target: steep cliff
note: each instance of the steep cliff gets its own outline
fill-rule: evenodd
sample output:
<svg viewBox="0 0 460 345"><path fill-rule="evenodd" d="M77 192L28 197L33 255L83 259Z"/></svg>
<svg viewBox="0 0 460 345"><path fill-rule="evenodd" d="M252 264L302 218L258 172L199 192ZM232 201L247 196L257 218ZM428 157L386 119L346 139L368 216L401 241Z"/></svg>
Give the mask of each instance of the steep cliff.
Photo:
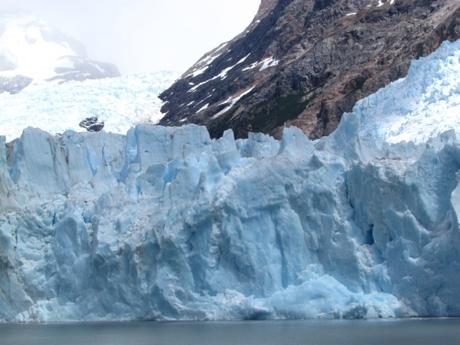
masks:
<svg viewBox="0 0 460 345"><path fill-rule="evenodd" d="M213 137L219 137L227 129L233 129L237 137L246 137L248 132L262 132L278 135L284 126L295 125L302 129L310 138L318 138L331 133L337 126L343 113L350 111L356 102L405 75L411 60L431 53L445 40L454 40L460 38L460 2L456 0L339 0L267 0L262 2L259 13L245 32L205 55L170 88L160 96L166 103L161 110L166 114L161 123L165 125L179 125L190 123L206 125Z"/></svg>

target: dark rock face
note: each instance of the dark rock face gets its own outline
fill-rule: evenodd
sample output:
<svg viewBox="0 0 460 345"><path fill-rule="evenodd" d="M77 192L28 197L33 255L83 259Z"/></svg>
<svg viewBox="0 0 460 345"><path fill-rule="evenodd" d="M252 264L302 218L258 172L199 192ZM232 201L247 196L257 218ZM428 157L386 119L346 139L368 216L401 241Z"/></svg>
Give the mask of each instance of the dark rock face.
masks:
<svg viewBox="0 0 460 345"><path fill-rule="evenodd" d="M231 127L238 137L245 137L249 131L258 131L278 135L284 126L296 125L314 139L330 133L336 128L344 112L349 112L357 101L373 93L393 81L405 76L411 60L431 53L445 40L455 40L460 38L460 0L450 0L263 0L257 16L247 30L230 42L208 53L173 85L160 96L166 102L162 110L165 114L162 125L181 125L187 123L205 124L215 138Z"/></svg>
<svg viewBox="0 0 460 345"><path fill-rule="evenodd" d="M62 82L71 81L81 81L91 79L101 79L106 78L119 77L120 73L117 67L113 64L90 60L84 57L72 56L70 57L66 57L69 62L74 66L72 67L59 67L55 69L56 76L50 79L50 81L57 80Z"/></svg>
<svg viewBox="0 0 460 345"><path fill-rule="evenodd" d="M103 129L105 124L103 121L99 121L97 117L89 117L80 122L79 125L80 127L84 128L89 132L99 132Z"/></svg>

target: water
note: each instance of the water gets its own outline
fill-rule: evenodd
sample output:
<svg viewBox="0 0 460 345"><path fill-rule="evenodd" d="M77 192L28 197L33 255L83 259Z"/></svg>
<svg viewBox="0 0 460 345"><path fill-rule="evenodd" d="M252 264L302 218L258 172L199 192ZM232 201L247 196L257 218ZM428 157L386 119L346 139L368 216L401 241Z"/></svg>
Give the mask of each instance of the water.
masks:
<svg viewBox="0 0 460 345"><path fill-rule="evenodd" d="M382 321L286 321L203 323L115 323L40 325L0 325L0 345L7 345L198 345L400 345L460 345L460 319L446 319L444 320L404 320Z"/></svg>

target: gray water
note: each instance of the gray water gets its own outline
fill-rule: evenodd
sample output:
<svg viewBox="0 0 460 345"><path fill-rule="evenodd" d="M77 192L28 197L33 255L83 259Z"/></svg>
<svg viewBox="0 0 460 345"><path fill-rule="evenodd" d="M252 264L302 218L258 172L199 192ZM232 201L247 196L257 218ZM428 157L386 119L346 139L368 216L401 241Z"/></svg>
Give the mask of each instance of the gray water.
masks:
<svg viewBox="0 0 460 345"><path fill-rule="evenodd" d="M460 345L460 319L445 319L443 320L404 320L382 321L283 321L203 323L117 323L42 325L0 325L0 345L172 345L400 345Z"/></svg>

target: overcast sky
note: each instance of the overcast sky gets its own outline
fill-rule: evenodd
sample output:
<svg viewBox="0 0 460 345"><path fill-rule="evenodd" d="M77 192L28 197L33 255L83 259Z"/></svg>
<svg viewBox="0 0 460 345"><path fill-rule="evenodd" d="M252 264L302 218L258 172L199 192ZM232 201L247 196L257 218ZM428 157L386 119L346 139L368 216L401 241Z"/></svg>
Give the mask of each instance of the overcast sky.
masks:
<svg viewBox="0 0 460 345"><path fill-rule="evenodd" d="M0 11L13 11L20 10L32 12L67 34L81 41L87 48L90 57L116 63L124 74L162 70L174 70L182 72L206 52L222 42L230 39L244 29L251 21L257 10L260 0L0 0Z"/></svg>

